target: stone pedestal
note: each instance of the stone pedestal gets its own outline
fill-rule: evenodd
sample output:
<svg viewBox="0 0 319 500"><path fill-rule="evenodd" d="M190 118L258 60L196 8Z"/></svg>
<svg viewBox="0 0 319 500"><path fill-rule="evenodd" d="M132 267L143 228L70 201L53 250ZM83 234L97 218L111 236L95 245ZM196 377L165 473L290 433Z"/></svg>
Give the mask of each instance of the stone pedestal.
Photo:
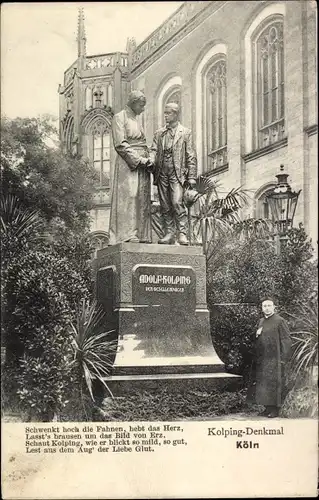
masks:
<svg viewBox="0 0 319 500"><path fill-rule="evenodd" d="M179 390L197 387L207 390L213 386L231 386L238 382L239 377L225 373L224 365L215 352L210 336L209 315L206 302L206 263L201 247L188 247L169 245L122 243L98 251L97 260L96 296L107 312L105 328L116 331L118 342L118 347L114 362L112 374L107 380L113 393L118 394L127 391L149 390L156 389L163 385Z"/></svg>

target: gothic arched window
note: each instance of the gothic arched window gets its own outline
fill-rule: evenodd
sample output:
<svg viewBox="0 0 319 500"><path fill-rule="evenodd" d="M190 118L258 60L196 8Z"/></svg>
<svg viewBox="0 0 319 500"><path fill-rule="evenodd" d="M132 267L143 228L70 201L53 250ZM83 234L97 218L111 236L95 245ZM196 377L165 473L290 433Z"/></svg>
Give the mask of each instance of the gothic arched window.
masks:
<svg viewBox="0 0 319 500"><path fill-rule="evenodd" d="M273 187L275 187L275 183L274 185L269 184L269 185L265 187L259 191L255 194L255 218L259 219L261 218L266 219L270 219L272 218L267 197L273 191Z"/></svg>
<svg viewBox="0 0 319 500"><path fill-rule="evenodd" d="M112 114L104 109L99 107L86 112L81 122L82 142L82 155L87 158L94 167L97 173L97 183L96 185L97 191L100 187L100 192L105 191L110 187L112 152L110 138ZM100 100L100 93L97 89L95 98Z"/></svg>
<svg viewBox="0 0 319 500"><path fill-rule="evenodd" d="M205 90L204 101L204 112L206 127L206 149L210 162L208 162L208 170L212 170L227 165L227 74L226 60L225 56L218 55L210 65L204 75L204 86Z"/></svg>
<svg viewBox="0 0 319 500"><path fill-rule="evenodd" d="M255 96L256 96L254 105L255 109L255 142L254 147L257 149L267 146L281 140L285 137L285 133L284 78L284 42L283 23L282 19L277 17L265 24L258 31L254 39Z"/></svg>
<svg viewBox="0 0 319 500"><path fill-rule="evenodd" d="M110 183L110 133L108 128L104 121L98 119L91 128L92 140L93 160L93 164L95 169L98 173L99 179L97 187L108 187Z"/></svg>
<svg viewBox="0 0 319 500"><path fill-rule="evenodd" d="M180 106L181 111L181 97L182 81L181 77L176 75L171 77L161 84L158 90L157 99L157 118L158 128L162 127L164 123L164 111L165 105L169 102L176 102Z"/></svg>
<svg viewBox="0 0 319 500"><path fill-rule="evenodd" d="M196 134L196 149L199 162L200 173L216 170L217 173L228 169L227 150L227 46L222 43L212 44L204 53L196 64L195 79Z"/></svg>
<svg viewBox="0 0 319 500"><path fill-rule="evenodd" d="M208 120L207 141L209 154L218 149L227 145L227 113L226 90L226 60L220 60L211 67L206 77L207 81L207 113L210 119Z"/></svg>
<svg viewBox="0 0 319 500"><path fill-rule="evenodd" d="M107 232L101 231L97 231L92 233L91 234L91 240L93 244L94 249L92 254L91 257L96 259L97 251L108 246L109 238L109 236Z"/></svg>

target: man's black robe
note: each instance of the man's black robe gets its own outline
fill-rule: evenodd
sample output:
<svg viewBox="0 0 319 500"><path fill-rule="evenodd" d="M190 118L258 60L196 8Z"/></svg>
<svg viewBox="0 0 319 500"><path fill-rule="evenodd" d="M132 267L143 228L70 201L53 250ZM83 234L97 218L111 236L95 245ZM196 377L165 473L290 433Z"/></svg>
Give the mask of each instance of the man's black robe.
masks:
<svg viewBox="0 0 319 500"><path fill-rule="evenodd" d="M261 333L256 340L256 403L265 406L281 406L284 398L285 380L285 365L290 358L291 342L288 325L284 319L276 314L274 314L268 318L261 319L257 328L262 328Z"/></svg>

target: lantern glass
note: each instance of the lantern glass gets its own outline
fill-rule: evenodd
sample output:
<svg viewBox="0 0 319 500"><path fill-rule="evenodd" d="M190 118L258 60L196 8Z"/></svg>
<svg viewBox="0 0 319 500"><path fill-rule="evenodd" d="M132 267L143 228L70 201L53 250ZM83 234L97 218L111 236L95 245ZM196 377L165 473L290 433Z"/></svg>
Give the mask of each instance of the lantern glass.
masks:
<svg viewBox="0 0 319 500"><path fill-rule="evenodd" d="M286 220L287 214L287 202L288 202L287 198L282 196L280 194L276 195L268 196L268 200L271 211L272 217L275 223L276 222Z"/></svg>
<svg viewBox="0 0 319 500"><path fill-rule="evenodd" d="M289 210L288 216L291 221L293 220L295 213L297 205L299 194L300 193L293 193L293 195L290 199Z"/></svg>
<svg viewBox="0 0 319 500"><path fill-rule="evenodd" d="M280 172L277 176L278 183L267 197L267 201L270 209L273 221L276 224L278 233L283 236L292 225L294 216L295 213L299 195L301 191L297 192L292 192L291 187L287 181L289 174L283 173L284 167L282 164L280 167Z"/></svg>
<svg viewBox="0 0 319 500"><path fill-rule="evenodd" d="M291 191L282 192L278 189L275 188L274 192L267 198L271 212L273 220L277 226L280 233L285 233L292 223L296 208L299 195L299 193L291 193Z"/></svg>

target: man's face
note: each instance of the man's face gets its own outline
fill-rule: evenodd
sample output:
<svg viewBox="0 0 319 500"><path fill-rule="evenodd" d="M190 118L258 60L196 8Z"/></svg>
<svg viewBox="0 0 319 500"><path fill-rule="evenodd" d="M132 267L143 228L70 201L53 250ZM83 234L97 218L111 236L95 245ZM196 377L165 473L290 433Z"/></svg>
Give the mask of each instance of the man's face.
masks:
<svg viewBox="0 0 319 500"><path fill-rule="evenodd" d="M273 315L275 307L273 301L269 300L267 300L262 302L262 312L267 316Z"/></svg>
<svg viewBox="0 0 319 500"><path fill-rule="evenodd" d="M165 108L164 112L164 116L165 122L166 124L170 124L176 122L177 120L177 114L173 109L169 108Z"/></svg>
<svg viewBox="0 0 319 500"><path fill-rule="evenodd" d="M136 115L140 115L144 110L146 103L146 101L142 99L141 99L134 102L130 105L131 109L133 110Z"/></svg>

